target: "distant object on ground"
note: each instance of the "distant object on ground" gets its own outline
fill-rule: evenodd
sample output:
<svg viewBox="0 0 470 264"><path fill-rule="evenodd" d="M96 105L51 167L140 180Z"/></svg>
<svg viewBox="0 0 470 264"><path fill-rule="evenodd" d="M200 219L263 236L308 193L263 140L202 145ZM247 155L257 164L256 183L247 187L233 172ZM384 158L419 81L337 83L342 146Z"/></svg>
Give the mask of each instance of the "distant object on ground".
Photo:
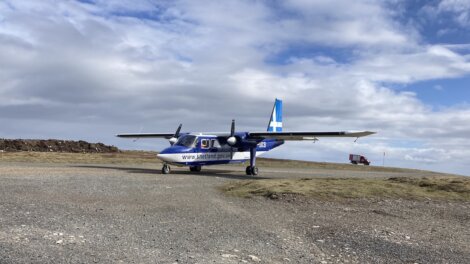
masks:
<svg viewBox="0 0 470 264"><path fill-rule="evenodd" d="M361 164L363 164L367 166L370 165L370 161L364 156L356 154L350 154L349 157L349 159L351 163L356 165Z"/></svg>
<svg viewBox="0 0 470 264"><path fill-rule="evenodd" d="M0 151L9 152L27 151L42 152L58 152L81 153L112 153L119 152L118 148L114 146L109 146L102 143L91 143L84 141L57 140L55 139L42 140L22 139L0 139Z"/></svg>

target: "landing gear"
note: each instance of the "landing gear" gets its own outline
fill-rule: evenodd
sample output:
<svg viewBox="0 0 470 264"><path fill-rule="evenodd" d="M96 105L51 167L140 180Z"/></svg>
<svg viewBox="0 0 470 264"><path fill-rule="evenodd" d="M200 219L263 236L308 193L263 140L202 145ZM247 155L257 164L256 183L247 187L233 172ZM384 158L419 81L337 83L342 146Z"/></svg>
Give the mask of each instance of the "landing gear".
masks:
<svg viewBox="0 0 470 264"><path fill-rule="evenodd" d="M249 165L246 169L246 173L247 175L251 175L255 176L258 175L258 169L255 165L256 159L256 147L252 147L251 149L250 147L250 167Z"/></svg>
<svg viewBox="0 0 470 264"><path fill-rule="evenodd" d="M162 174L169 174L171 171L171 169L169 165L168 164L164 164L162 168Z"/></svg>
<svg viewBox="0 0 470 264"><path fill-rule="evenodd" d="M202 166L190 166L189 168L191 172L200 172L202 168Z"/></svg>
<svg viewBox="0 0 470 264"><path fill-rule="evenodd" d="M246 169L246 175L251 175L255 176L258 175L258 169L257 167L247 166Z"/></svg>

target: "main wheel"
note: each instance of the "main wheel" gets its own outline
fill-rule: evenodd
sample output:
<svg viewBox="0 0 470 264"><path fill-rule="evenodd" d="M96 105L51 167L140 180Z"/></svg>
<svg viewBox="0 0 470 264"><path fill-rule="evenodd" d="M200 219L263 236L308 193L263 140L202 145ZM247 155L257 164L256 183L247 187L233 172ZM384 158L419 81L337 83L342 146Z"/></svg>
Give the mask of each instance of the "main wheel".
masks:
<svg viewBox="0 0 470 264"><path fill-rule="evenodd" d="M202 168L202 166L191 166L189 167L191 172L200 172Z"/></svg>
<svg viewBox="0 0 470 264"><path fill-rule="evenodd" d="M162 174L169 174L171 171L171 169L169 165L165 164L164 164L162 168Z"/></svg>
<svg viewBox="0 0 470 264"><path fill-rule="evenodd" d="M251 167L251 175L255 175L254 176L258 175L258 168L254 166L255 167Z"/></svg>
<svg viewBox="0 0 470 264"><path fill-rule="evenodd" d="M252 175L252 173L251 166L247 166L246 169L246 175Z"/></svg>

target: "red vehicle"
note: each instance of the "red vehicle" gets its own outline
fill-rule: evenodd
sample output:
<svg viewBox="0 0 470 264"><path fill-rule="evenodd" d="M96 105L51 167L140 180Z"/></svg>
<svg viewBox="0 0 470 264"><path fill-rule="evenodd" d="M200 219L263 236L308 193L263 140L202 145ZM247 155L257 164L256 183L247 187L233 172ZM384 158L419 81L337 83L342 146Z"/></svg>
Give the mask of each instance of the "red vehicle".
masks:
<svg viewBox="0 0 470 264"><path fill-rule="evenodd" d="M349 159L351 163L356 165L361 164L363 164L367 166L370 165L370 161L364 156L355 154L350 154L349 157Z"/></svg>

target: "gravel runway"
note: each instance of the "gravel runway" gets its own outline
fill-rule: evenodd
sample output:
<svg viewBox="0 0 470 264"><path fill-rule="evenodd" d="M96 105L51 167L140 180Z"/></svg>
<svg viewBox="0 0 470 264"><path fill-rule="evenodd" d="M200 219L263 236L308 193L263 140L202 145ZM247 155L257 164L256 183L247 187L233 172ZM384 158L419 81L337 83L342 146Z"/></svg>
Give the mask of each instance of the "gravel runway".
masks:
<svg viewBox="0 0 470 264"><path fill-rule="evenodd" d="M0 263L385 263L470 263L470 202L386 200L351 200L340 202L317 201L296 197L274 200L259 198L246 199L226 196L218 191L217 187L231 180L252 178L244 175L242 167L224 167L204 168L200 174L191 173L184 168L174 168L172 175L160 175L160 166L124 165L62 165L15 163L0 163ZM384 177L403 176L403 173L261 168L261 178L318 177ZM411 176L425 176L417 173Z"/></svg>

